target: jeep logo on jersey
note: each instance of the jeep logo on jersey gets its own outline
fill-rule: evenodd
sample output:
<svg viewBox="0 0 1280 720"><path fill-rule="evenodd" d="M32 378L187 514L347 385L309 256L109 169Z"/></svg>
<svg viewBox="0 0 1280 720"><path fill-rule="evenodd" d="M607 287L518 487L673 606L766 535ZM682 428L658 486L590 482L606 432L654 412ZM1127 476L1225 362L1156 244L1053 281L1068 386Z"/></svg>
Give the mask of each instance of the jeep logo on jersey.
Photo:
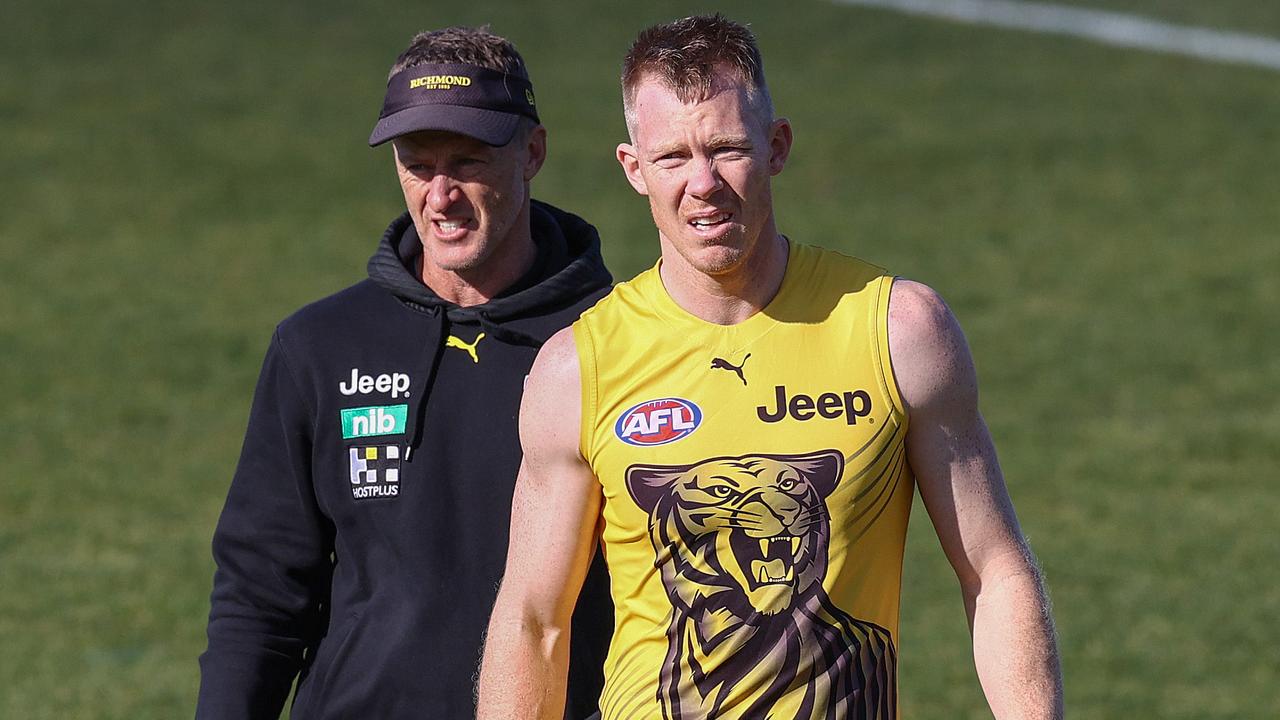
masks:
<svg viewBox="0 0 1280 720"><path fill-rule="evenodd" d="M692 433L700 424L702 417L701 410L693 402L679 398L665 398L645 402L634 406L623 413L615 423L615 434L623 441L636 446L650 446L666 444L683 438Z"/></svg>
<svg viewBox="0 0 1280 720"><path fill-rule="evenodd" d="M342 394L348 396L358 394L366 395L376 391L380 393L389 393L393 399L402 395L409 396L410 378L408 374L400 373L382 374L375 376L361 374L358 368L352 367L350 381L340 381L339 389Z"/></svg>
<svg viewBox="0 0 1280 720"><path fill-rule="evenodd" d="M844 417L847 425L856 425L858 419L868 417L872 408L871 396L864 390L846 391L841 394L831 392L823 393L816 398L802 393L795 394L788 400L785 386L780 385L775 387L774 409L761 405L756 408L759 419L766 423L776 423L789 416L799 421L808 421L817 415L827 419Z"/></svg>
<svg viewBox="0 0 1280 720"><path fill-rule="evenodd" d="M390 406L379 406L343 409L341 413L341 421L344 439L397 434L403 434L406 429L406 421L408 405L401 404Z"/></svg>

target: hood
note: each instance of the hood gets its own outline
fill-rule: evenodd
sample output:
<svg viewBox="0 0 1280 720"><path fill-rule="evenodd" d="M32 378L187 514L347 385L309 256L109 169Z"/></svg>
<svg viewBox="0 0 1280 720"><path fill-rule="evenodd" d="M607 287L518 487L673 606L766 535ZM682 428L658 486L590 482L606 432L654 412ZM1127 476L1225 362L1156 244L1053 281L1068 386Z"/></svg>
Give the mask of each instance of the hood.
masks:
<svg viewBox="0 0 1280 720"><path fill-rule="evenodd" d="M443 312L449 322L478 322L487 326L545 314L571 305L593 291L609 287L613 281L601 257L599 235L594 227L578 216L533 199L530 208L531 231L538 253L532 268L507 291L481 305L462 307L442 299L422 283L416 271L422 255L422 247L408 212L395 219L384 233L377 249L368 264L369 277L377 284L411 305ZM547 338L538 338L535 344L539 345Z"/></svg>
<svg viewBox="0 0 1280 720"><path fill-rule="evenodd" d="M433 348L424 348L425 372L418 373L410 392L414 398L428 398L452 323L478 323L488 335L509 344L539 348L555 330L554 323L523 323L524 319L548 315L570 307L609 287L613 279L603 264L598 233L593 226L577 216L535 200L530 205L531 232L538 251L531 269L508 290L486 303L465 308L444 300L423 284L417 272L423 247L407 211L389 225L368 265L369 279L409 306L421 311L433 326ZM427 403L420 399L407 418L406 434L409 440L404 458L406 463L421 442Z"/></svg>

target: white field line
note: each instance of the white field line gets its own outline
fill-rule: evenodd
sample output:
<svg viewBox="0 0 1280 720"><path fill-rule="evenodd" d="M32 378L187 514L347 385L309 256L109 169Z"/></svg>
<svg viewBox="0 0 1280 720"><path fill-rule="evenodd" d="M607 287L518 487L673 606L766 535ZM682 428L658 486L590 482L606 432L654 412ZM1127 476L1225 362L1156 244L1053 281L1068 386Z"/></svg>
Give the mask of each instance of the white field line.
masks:
<svg viewBox="0 0 1280 720"><path fill-rule="evenodd" d="M1215 61L1253 65L1280 70L1280 40L1265 36L1219 31L1201 27L1171 24L1136 15L1078 8L1039 2L1018 2L1007 0L833 0L844 5L875 7L975 24L983 24L1030 31L1079 37L1107 44L1189 56Z"/></svg>

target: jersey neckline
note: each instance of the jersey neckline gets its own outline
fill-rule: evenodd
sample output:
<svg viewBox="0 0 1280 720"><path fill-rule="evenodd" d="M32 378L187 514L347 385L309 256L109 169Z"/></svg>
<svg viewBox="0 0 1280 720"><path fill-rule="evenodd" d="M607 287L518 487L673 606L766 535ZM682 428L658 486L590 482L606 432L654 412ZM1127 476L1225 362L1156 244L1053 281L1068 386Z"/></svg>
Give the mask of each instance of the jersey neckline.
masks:
<svg viewBox="0 0 1280 720"><path fill-rule="evenodd" d="M660 272L662 261L661 256L650 270L653 287L647 294L658 312L665 317L703 328L740 332L749 330L760 325L776 323L777 310L795 291L797 268L796 261L800 246L785 235L781 235L788 247L786 268L778 291L770 301L761 309L747 318L737 323L724 325L708 321L695 315L678 304L666 288Z"/></svg>

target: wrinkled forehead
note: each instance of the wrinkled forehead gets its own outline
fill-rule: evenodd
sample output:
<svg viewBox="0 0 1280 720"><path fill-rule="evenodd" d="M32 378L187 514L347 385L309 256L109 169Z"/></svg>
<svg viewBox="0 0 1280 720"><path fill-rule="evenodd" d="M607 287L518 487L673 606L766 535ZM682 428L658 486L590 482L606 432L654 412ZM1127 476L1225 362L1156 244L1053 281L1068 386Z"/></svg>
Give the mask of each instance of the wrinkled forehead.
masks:
<svg viewBox="0 0 1280 720"><path fill-rule="evenodd" d="M768 123L747 97L745 86L732 84L713 89L704 97L684 100L660 79L637 87L636 98L627 111L628 128L634 141L643 146L664 145L690 133L713 136L750 137L763 131Z"/></svg>
<svg viewBox="0 0 1280 720"><path fill-rule="evenodd" d="M676 87L668 78L651 73L638 82L625 108L627 128L632 140L642 146L664 145L663 141L696 129L716 135L739 136L754 136L766 131L772 119L772 109L757 96L752 96L750 84L728 74L719 74L708 87Z"/></svg>

